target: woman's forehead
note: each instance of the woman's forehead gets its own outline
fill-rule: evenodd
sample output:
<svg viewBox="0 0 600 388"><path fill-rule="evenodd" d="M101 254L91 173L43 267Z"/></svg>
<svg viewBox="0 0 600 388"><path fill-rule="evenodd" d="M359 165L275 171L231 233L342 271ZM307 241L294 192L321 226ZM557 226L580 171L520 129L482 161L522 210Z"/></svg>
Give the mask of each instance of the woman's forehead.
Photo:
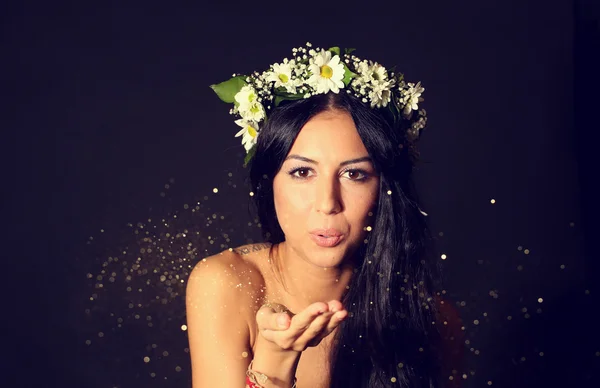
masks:
<svg viewBox="0 0 600 388"><path fill-rule="evenodd" d="M350 114L344 111L327 111L316 115L303 126L290 150L289 154L299 154L310 159L321 158L345 158L343 159L363 157L367 155L367 151L359 135L354 122Z"/></svg>

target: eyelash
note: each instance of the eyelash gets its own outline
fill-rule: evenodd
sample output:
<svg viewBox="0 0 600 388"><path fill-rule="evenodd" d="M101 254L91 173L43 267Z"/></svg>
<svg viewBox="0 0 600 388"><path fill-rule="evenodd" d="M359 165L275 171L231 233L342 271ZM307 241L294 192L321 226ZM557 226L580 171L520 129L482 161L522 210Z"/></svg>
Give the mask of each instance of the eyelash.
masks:
<svg viewBox="0 0 600 388"><path fill-rule="evenodd" d="M369 178L369 174L364 170L360 169L354 169L350 168L352 169L347 169L342 172L345 173L349 172L358 173L362 175L362 177L357 179L350 179L351 181L360 182L367 180ZM303 166L301 167L292 168L292 169L288 171L288 173L293 179L304 180L309 178L307 177L299 177L294 175L296 172L304 170L310 171L314 171L313 169L307 166Z"/></svg>

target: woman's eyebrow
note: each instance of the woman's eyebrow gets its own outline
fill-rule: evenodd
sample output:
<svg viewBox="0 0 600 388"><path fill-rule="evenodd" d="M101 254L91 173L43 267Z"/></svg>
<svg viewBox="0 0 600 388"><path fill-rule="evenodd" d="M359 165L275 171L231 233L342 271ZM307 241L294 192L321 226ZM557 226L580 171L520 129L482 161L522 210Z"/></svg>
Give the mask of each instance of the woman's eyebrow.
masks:
<svg viewBox="0 0 600 388"><path fill-rule="evenodd" d="M339 166L343 166L356 163L363 162L372 162L372 160L369 156L365 156L363 157L357 158L341 162ZM309 158L305 157L295 154L291 154L284 160L293 159L294 159L317 165L319 164L318 162Z"/></svg>

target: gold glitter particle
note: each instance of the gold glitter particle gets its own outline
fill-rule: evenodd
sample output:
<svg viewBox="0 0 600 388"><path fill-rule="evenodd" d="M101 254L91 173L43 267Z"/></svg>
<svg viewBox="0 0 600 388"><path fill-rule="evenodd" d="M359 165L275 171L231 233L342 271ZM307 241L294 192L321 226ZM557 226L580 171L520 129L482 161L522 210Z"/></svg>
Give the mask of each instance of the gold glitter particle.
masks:
<svg viewBox="0 0 600 388"><path fill-rule="evenodd" d="M449 380L453 380L454 378L451 374L449 377Z"/></svg>
<svg viewBox="0 0 600 388"><path fill-rule="evenodd" d="M472 322L476 325L479 325L479 320L475 320Z"/></svg>
<svg viewBox="0 0 600 388"><path fill-rule="evenodd" d="M254 196L254 192L251 191L249 194L250 196Z"/></svg>
<svg viewBox="0 0 600 388"><path fill-rule="evenodd" d="M526 357L521 357L521 361L523 362L526 361Z"/></svg>
<svg viewBox="0 0 600 388"><path fill-rule="evenodd" d="M525 249L524 252L525 254L529 254L530 252L530 250L529 249Z"/></svg>
<svg viewBox="0 0 600 388"><path fill-rule="evenodd" d="M488 385L492 385L492 381L488 381L487 383Z"/></svg>
<svg viewBox="0 0 600 388"><path fill-rule="evenodd" d="M182 368L180 366L176 366L175 369L176 372L181 372Z"/></svg>
<svg viewBox="0 0 600 388"><path fill-rule="evenodd" d="M392 193L391 189L390 191L389 189L387 192L388 195L391 195Z"/></svg>
<svg viewBox="0 0 600 388"><path fill-rule="evenodd" d="M213 193L218 193L218 188L213 188Z"/></svg>
<svg viewBox="0 0 600 388"><path fill-rule="evenodd" d="M372 227L371 226L367 226L366 229L366 230L370 232L371 230L372 232Z"/></svg>
<svg viewBox="0 0 600 388"><path fill-rule="evenodd" d="M560 269L565 269L565 265L564 264L560 266Z"/></svg>
<svg viewBox="0 0 600 388"><path fill-rule="evenodd" d="M543 298L538 298L538 303L542 303L543 302Z"/></svg>
<svg viewBox="0 0 600 388"><path fill-rule="evenodd" d="M143 360L145 363L149 363L150 362L150 358L146 356L146 358L145 356Z"/></svg>
<svg viewBox="0 0 600 388"><path fill-rule="evenodd" d="M465 374L463 374L462 377L463 379L467 379L468 376Z"/></svg>
<svg viewBox="0 0 600 388"><path fill-rule="evenodd" d="M151 375L150 376L153 378L157 375L153 372L149 374Z"/></svg>
<svg viewBox="0 0 600 388"><path fill-rule="evenodd" d="M441 257L442 260L446 260L447 257L446 254L442 254Z"/></svg>
<svg viewBox="0 0 600 388"><path fill-rule="evenodd" d="M162 355L165 357L169 356L169 355L168 351L163 351Z"/></svg>
<svg viewBox="0 0 600 388"><path fill-rule="evenodd" d="M98 335L98 337L102 338L103 336L104 338L104 333L103 332L99 332Z"/></svg>
<svg viewBox="0 0 600 388"><path fill-rule="evenodd" d="M398 366L398 368L403 368L404 366L404 364L403 363L399 363Z"/></svg>
<svg viewBox="0 0 600 388"><path fill-rule="evenodd" d="M187 329L187 324L186 326L185 324L181 326L181 330L184 331L188 330Z"/></svg>
<svg viewBox="0 0 600 388"><path fill-rule="evenodd" d="M392 383L394 383L398 380L394 377L393 377L390 379Z"/></svg>
<svg viewBox="0 0 600 388"><path fill-rule="evenodd" d="M245 350L243 353L242 351L242 356L243 358L247 358L248 356L248 354Z"/></svg>
<svg viewBox="0 0 600 388"><path fill-rule="evenodd" d="M89 339L85 341L86 345L91 345L91 339L90 341Z"/></svg>
<svg viewBox="0 0 600 388"><path fill-rule="evenodd" d="M491 204L495 204L496 202L496 200L495 199L491 199L490 203L491 201Z"/></svg>

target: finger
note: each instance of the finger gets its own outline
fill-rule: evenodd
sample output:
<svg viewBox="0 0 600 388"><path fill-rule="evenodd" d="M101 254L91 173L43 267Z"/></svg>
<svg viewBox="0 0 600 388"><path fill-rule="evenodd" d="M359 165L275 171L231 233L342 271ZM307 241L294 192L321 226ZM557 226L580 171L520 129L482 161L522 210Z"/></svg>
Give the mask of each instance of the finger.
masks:
<svg viewBox="0 0 600 388"><path fill-rule="evenodd" d="M327 325L325 329L325 336L326 336L330 333L338 326L347 318L348 314L347 310L341 310L332 315L332 316Z"/></svg>
<svg viewBox="0 0 600 388"><path fill-rule="evenodd" d="M256 316L256 321L260 331L269 330L277 331L280 330L286 330L289 326L293 314L283 305L274 303L267 303L260 308Z"/></svg>
<svg viewBox="0 0 600 388"><path fill-rule="evenodd" d="M297 341L301 343L307 343L313 339L321 335L323 331L327 326L331 319L334 314L333 312L326 312L315 318L311 324L304 330L298 338Z"/></svg>
<svg viewBox="0 0 600 388"><path fill-rule="evenodd" d="M330 311L335 312L340 311L344 309L342 304L340 301L336 300L332 300L328 302L329 310Z"/></svg>
<svg viewBox="0 0 600 388"><path fill-rule="evenodd" d="M332 333L341 323L348 315L348 313L345 309L331 314L329 320L323 324L319 331L312 339L308 340L308 346L317 346L321 341L323 339ZM316 328L314 331L317 332ZM312 328L308 330L309 332Z"/></svg>
<svg viewBox="0 0 600 388"><path fill-rule="evenodd" d="M327 303L317 302L312 304L305 309L301 312L294 316L291 321L290 328L292 331L296 331L300 333L310 326L314 319L321 315L329 310L329 307Z"/></svg>

